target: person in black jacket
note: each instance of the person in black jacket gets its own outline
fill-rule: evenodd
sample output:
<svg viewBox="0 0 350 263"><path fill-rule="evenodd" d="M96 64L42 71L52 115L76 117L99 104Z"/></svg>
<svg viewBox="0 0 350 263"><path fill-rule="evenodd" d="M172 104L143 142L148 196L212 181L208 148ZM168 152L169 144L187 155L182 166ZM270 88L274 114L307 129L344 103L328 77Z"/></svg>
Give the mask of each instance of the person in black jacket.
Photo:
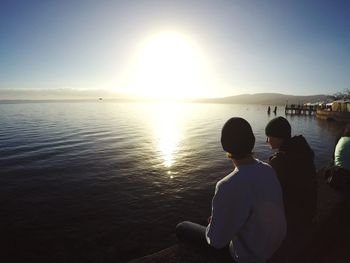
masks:
<svg viewBox="0 0 350 263"><path fill-rule="evenodd" d="M265 129L265 133L267 137L267 142L273 150L277 150L277 152L269 158L269 163L275 170L282 188L287 222L287 237L280 248L275 255L276 262L292 262L294 258L300 253L310 239L311 235L313 221L316 213L317 205L317 186L316 171L314 163L314 153L304 137L301 135L291 137L291 127L288 121L282 117L278 117L271 120L267 125Z"/></svg>

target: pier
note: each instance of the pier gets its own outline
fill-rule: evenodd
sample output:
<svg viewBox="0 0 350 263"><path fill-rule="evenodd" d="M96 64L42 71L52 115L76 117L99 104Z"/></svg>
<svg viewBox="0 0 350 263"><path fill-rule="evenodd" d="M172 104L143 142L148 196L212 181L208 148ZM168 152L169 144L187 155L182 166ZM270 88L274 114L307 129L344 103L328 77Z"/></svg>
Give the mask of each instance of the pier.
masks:
<svg viewBox="0 0 350 263"><path fill-rule="evenodd" d="M290 105L286 105L285 108L285 114L288 115L315 115L317 110L317 105L300 105L292 104Z"/></svg>

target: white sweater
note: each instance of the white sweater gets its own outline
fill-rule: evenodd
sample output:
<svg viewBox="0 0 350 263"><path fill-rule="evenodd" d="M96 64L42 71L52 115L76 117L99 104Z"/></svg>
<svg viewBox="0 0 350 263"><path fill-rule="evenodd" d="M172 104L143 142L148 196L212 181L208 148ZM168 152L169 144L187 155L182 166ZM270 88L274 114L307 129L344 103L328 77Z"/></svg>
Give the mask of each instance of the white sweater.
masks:
<svg viewBox="0 0 350 263"><path fill-rule="evenodd" d="M240 166L216 184L215 194L212 201L212 216L211 221L206 230L206 237L209 244L217 248L221 248L229 244L231 256L238 262L247 263L266 262L278 248L285 237L286 233L286 222L285 218L281 187L274 171L268 164L256 159L254 164Z"/></svg>

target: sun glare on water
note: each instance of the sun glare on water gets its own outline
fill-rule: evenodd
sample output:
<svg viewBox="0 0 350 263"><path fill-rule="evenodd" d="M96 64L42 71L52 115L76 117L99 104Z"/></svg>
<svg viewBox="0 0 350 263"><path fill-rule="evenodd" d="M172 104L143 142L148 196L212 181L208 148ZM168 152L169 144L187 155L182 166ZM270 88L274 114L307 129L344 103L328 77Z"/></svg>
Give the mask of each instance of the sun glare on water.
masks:
<svg viewBox="0 0 350 263"><path fill-rule="evenodd" d="M167 177L168 175L171 179L177 172L173 170L175 163L179 162L181 158L181 154L179 154L184 134L184 117L188 109L188 105L181 103L173 102L159 102L152 104L149 114L150 121L153 132L154 144L157 154L162 166L167 170Z"/></svg>
<svg viewBox="0 0 350 263"><path fill-rule="evenodd" d="M182 99L200 97L203 91L203 86L201 78L202 73L202 61L198 51L192 43L183 35L175 33L161 33L147 39L144 44L137 60L137 66L133 78L133 84L130 90L134 95L152 98L165 99Z"/></svg>

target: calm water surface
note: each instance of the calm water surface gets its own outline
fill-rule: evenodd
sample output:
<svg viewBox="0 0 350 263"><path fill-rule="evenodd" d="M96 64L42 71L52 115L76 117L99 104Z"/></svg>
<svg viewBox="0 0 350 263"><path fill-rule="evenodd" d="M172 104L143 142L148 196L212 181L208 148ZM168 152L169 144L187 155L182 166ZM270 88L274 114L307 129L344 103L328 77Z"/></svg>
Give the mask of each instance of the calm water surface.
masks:
<svg viewBox="0 0 350 263"><path fill-rule="evenodd" d="M267 122L276 115L266 113L267 106L214 104L149 104L100 102L96 103L54 103L0 104L0 208L0 243L4 262L121 262L156 251L175 243L174 228L178 222L186 219L205 224L210 212L210 203L216 181L231 171L231 164L220 147L220 130L225 121L232 116L239 116L247 119L251 124L256 135L255 153L258 158L266 160L271 153L265 141L264 128ZM286 116L292 126L292 134L304 134L316 154L315 163L319 169L328 162L333 150L335 138L342 127L338 124L319 120L311 116ZM276 116L285 116L282 106Z"/></svg>

